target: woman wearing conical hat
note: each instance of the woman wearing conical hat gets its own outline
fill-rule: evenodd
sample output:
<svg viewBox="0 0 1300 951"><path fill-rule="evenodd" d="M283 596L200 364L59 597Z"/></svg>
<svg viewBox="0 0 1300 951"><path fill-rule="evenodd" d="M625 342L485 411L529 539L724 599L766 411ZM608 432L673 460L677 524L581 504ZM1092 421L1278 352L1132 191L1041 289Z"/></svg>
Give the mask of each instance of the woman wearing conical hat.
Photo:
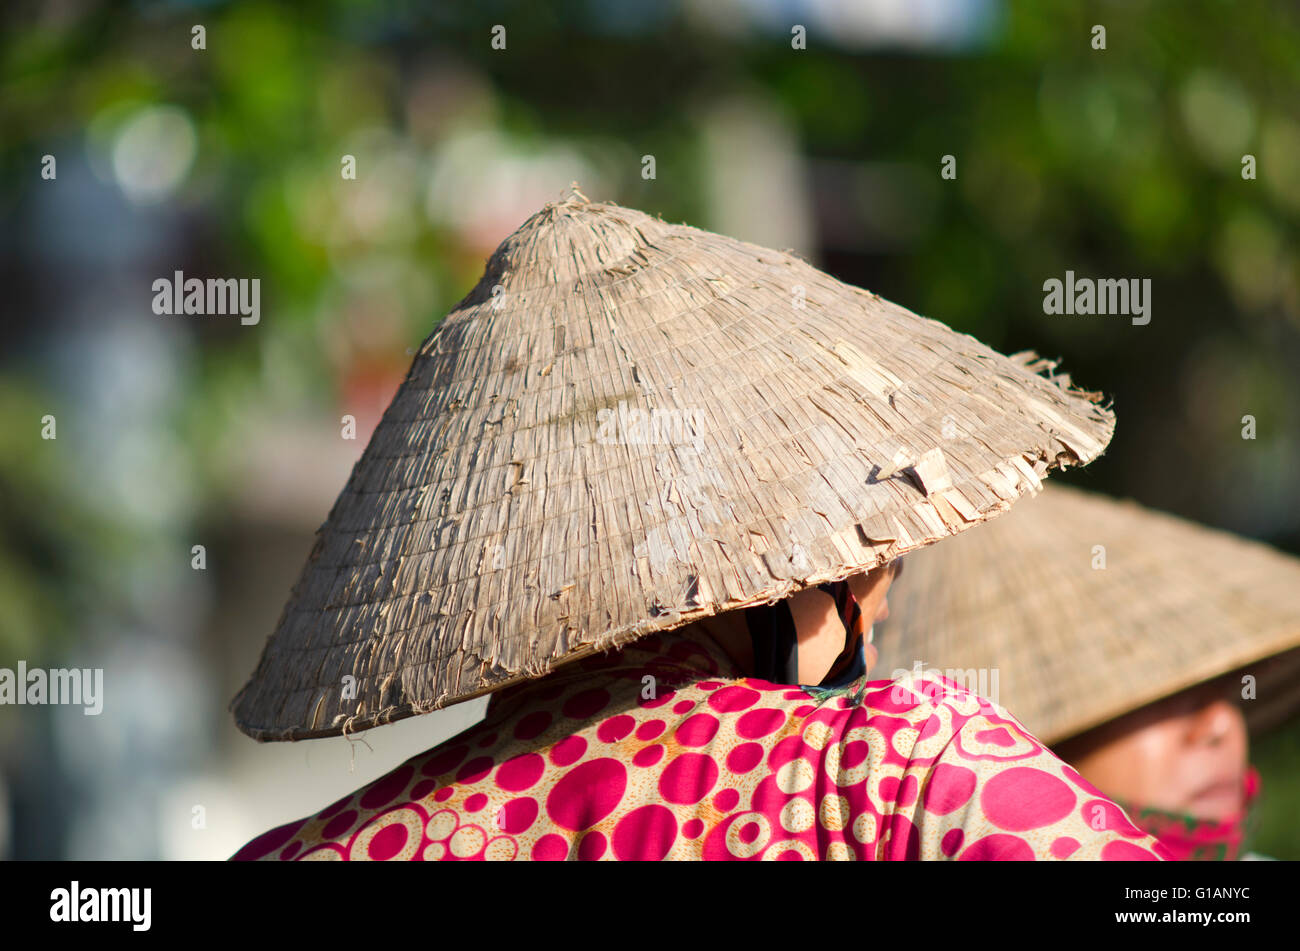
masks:
<svg viewBox="0 0 1300 951"><path fill-rule="evenodd" d="M884 615L899 556L1000 515L1053 468L1086 463L1102 452L1114 427L1111 413L1024 357L1010 358L783 254L577 196L545 207L497 249L479 285L429 336L331 513L254 675L232 705L241 730L263 741L346 734L491 693L485 720L311 817L270 831L239 850L238 859L902 859L1159 858L1163 849L999 707L968 691L930 700L922 680L868 681L871 623Z"/></svg>
<svg viewBox="0 0 1300 951"><path fill-rule="evenodd" d="M969 683L972 674L994 673L996 699L1017 713L1023 723L1165 845L1176 859L1233 859L1246 855L1260 788L1260 774L1248 764L1248 729L1267 730L1300 707L1300 561L1266 546L1125 502L1053 485L1003 519L912 557L907 581L895 590L896 615L880 628L881 669L900 673L938 664L951 682ZM1005 566L991 577L989 564Z"/></svg>
<svg viewBox="0 0 1300 951"><path fill-rule="evenodd" d="M1056 752L1125 808L1138 826L1155 835L1177 860L1227 860L1262 857L1248 850L1254 833L1261 782L1259 771L1249 764L1247 722L1241 703L1242 672L1179 691L1057 744Z"/></svg>

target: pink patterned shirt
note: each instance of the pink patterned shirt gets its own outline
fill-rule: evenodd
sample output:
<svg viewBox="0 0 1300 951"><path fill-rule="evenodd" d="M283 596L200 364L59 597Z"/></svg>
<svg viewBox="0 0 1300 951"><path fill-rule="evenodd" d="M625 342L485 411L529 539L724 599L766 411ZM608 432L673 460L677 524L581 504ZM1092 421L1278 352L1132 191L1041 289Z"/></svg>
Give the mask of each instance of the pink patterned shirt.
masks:
<svg viewBox="0 0 1300 951"><path fill-rule="evenodd" d="M497 693L484 720L311 817L273 829L244 846L233 859L332 860L385 859L428 860L1058 859L1149 860L1170 857L1169 852L998 706L937 675L869 682L857 707L846 696L823 700L800 688L747 678L712 640L671 631L642 639L619 652L568 665L548 677Z"/></svg>

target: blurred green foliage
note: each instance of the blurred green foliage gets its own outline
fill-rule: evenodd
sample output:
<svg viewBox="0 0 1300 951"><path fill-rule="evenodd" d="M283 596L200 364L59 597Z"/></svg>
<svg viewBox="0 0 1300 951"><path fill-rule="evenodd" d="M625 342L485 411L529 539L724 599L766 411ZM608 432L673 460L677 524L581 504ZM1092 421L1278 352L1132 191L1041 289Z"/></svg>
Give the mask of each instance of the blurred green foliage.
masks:
<svg viewBox="0 0 1300 951"><path fill-rule="evenodd" d="M1295 819L1295 805L1300 799L1300 724L1292 723L1284 728L1270 732L1261 737L1252 737L1251 761L1259 770L1262 782L1258 806L1258 828L1253 846L1254 850L1271 858L1294 859L1300 855L1300 826Z"/></svg>

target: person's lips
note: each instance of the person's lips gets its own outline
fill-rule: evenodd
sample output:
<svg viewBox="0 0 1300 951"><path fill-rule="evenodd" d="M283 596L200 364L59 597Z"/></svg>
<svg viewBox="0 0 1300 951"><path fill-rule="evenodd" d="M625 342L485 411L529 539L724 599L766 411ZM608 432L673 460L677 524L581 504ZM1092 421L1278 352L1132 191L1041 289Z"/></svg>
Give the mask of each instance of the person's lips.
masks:
<svg viewBox="0 0 1300 951"><path fill-rule="evenodd" d="M1238 810L1242 804L1243 786L1242 780L1234 778L1216 780L1197 789L1191 796L1191 802L1200 808L1212 810L1217 813L1229 813Z"/></svg>

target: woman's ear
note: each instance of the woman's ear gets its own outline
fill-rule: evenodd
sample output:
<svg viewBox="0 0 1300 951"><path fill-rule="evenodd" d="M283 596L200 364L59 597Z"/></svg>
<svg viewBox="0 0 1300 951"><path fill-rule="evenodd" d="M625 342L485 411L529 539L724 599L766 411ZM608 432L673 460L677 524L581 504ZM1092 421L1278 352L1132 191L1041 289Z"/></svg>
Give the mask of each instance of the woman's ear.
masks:
<svg viewBox="0 0 1300 951"><path fill-rule="evenodd" d="M865 624L869 625L883 620L888 616L887 595L894 576L893 569L886 565L875 568L868 572L861 572L847 579L860 608Z"/></svg>

